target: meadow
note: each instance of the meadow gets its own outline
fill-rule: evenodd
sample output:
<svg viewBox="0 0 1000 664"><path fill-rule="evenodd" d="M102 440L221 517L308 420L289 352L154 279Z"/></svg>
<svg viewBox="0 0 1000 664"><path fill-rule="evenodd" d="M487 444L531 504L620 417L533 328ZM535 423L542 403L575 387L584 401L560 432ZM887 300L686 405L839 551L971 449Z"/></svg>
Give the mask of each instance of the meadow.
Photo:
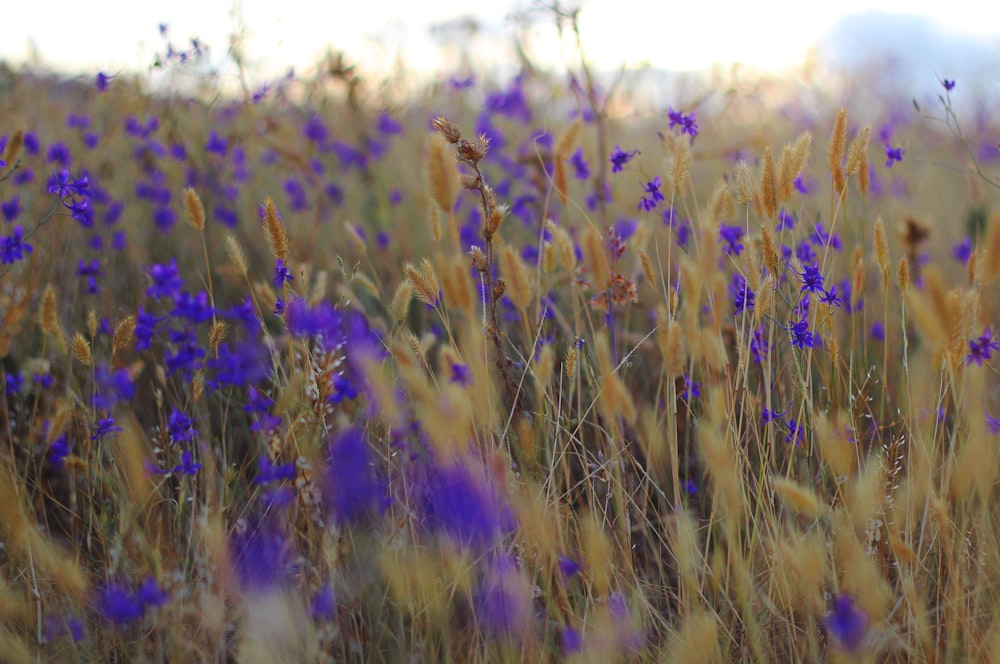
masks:
<svg viewBox="0 0 1000 664"><path fill-rule="evenodd" d="M151 91L140 76L97 74L69 79L0 67L0 657L4 662L56 661L428 661L903 662L1000 661L1000 471L996 320L1000 274L1000 124L971 81L940 80L940 97L927 101L861 80L828 87L806 80L723 87L688 81L668 108L653 107L625 80L596 77L583 61L556 73L527 66L513 79L452 71L405 95L339 56L311 74L224 96L210 86ZM181 70L200 55L171 48L160 65Z"/></svg>

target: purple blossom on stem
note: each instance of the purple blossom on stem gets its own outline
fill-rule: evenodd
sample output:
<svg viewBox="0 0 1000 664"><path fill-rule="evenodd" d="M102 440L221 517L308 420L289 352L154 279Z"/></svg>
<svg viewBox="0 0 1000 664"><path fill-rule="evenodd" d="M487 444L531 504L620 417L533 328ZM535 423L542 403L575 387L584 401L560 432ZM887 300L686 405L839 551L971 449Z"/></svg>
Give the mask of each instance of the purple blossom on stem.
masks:
<svg viewBox="0 0 1000 664"><path fill-rule="evenodd" d="M617 145L611 155L612 173L622 172L623 168L639 151L634 149L632 152L625 152Z"/></svg>
<svg viewBox="0 0 1000 664"><path fill-rule="evenodd" d="M852 598L848 595L842 593L834 599L832 611L825 617L823 621L827 631L841 649L851 652L856 652L863 646L868 629L869 619L865 612L856 607Z"/></svg>
<svg viewBox="0 0 1000 664"><path fill-rule="evenodd" d="M745 234L745 230L742 226L734 225L721 224L719 230L719 236L721 240L727 243L725 251L727 255L734 256L739 256L744 248L744 246L741 241Z"/></svg>
<svg viewBox="0 0 1000 664"><path fill-rule="evenodd" d="M24 259L24 253L33 253L33 246L24 241L23 227L19 225L14 227L12 235L8 236L0 237L0 264L12 264Z"/></svg>
<svg viewBox="0 0 1000 664"><path fill-rule="evenodd" d="M643 191L649 194L649 197L643 196L638 204L637 209L649 212L657 207L658 202L664 200L664 197L660 191L661 181L658 175L644 185Z"/></svg>
<svg viewBox="0 0 1000 664"><path fill-rule="evenodd" d="M895 162L901 162L905 151L900 147L893 148L887 143L885 146L885 152L887 159L885 166L890 169Z"/></svg>
<svg viewBox="0 0 1000 664"><path fill-rule="evenodd" d="M275 269L275 273L274 282L275 286L279 288L283 287L286 282L294 281L294 277L287 266L282 259L277 259L277 263Z"/></svg>
<svg viewBox="0 0 1000 664"><path fill-rule="evenodd" d="M1000 351L1000 342L993 340L991 329L987 327L982 335L976 339L970 340L970 351L967 357L967 363L973 363L981 366L984 360L987 361L991 359L993 351Z"/></svg>
<svg viewBox="0 0 1000 664"><path fill-rule="evenodd" d="M696 114L693 112L685 116L682 112L676 111L671 106L668 110L669 128L672 129L679 126L681 135L688 134L693 138L698 135L698 126L696 122Z"/></svg>

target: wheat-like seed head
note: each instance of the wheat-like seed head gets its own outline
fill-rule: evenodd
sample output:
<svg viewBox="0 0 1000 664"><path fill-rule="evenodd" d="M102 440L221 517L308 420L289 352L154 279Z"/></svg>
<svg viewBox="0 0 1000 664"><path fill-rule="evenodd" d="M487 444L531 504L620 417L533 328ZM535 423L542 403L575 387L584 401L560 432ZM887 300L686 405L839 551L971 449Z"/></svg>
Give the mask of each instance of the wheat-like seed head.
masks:
<svg viewBox="0 0 1000 664"><path fill-rule="evenodd" d="M23 144L24 134L24 130L18 128L10 138L7 144L3 160L9 165L13 165L13 164L17 157Z"/></svg>
<svg viewBox="0 0 1000 664"><path fill-rule="evenodd" d="M136 325L136 317L133 315L129 315L118 322L113 333L112 350L112 355L115 356L121 352L130 349L134 343L134 333Z"/></svg>
<svg viewBox="0 0 1000 664"><path fill-rule="evenodd" d="M428 173L432 198L437 204L440 210L446 213L451 212L454 207L458 177L454 159L447 154L446 144L439 139L433 139L428 148L429 155L428 160Z"/></svg>
<svg viewBox="0 0 1000 664"><path fill-rule="evenodd" d="M240 274L246 279L248 275L248 264L244 253L241 246L236 238L232 235L228 233L226 240L227 252L232 263Z"/></svg>
<svg viewBox="0 0 1000 664"><path fill-rule="evenodd" d="M897 262L896 277L897 286L898 286L900 290L905 290L909 287L910 281L910 270L908 257L904 256Z"/></svg>
<svg viewBox="0 0 1000 664"><path fill-rule="evenodd" d="M594 288L598 290L604 289L610 280L610 269L604 241L600 234L592 225L588 225L583 233L582 248L585 265L592 275Z"/></svg>
<svg viewBox="0 0 1000 664"><path fill-rule="evenodd" d="M846 166L846 175L850 177L858 173L862 164L868 148L871 132L871 125L866 125L858 130L849 148Z"/></svg>
<svg viewBox="0 0 1000 664"><path fill-rule="evenodd" d="M58 311L56 294L53 284L46 284L40 304L39 321L42 331L47 334L59 339L63 338L62 331L58 319Z"/></svg>
<svg viewBox="0 0 1000 664"><path fill-rule="evenodd" d="M349 243L350 243L354 251L361 256L367 256L367 248L364 240L361 236L355 224L345 221L343 227Z"/></svg>
<svg viewBox="0 0 1000 664"><path fill-rule="evenodd" d="M90 346L83 334L75 333L71 343L71 351L74 358L84 366L89 368L93 366L93 360Z"/></svg>
<svg viewBox="0 0 1000 664"><path fill-rule="evenodd" d="M499 253L499 260L500 270L505 279L507 286L507 293L512 303L523 312L527 310L530 305L534 295L534 286L530 271L524 264L517 250L512 245L504 244Z"/></svg>
<svg viewBox="0 0 1000 664"><path fill-rule="evenodd" d="M765 149L761 167L761 188L760 192L761 200L764 212L769 219L773 220L776 218L778 201L777 180L772 150L768 145Z"/></svg>
<svg viewBox="0 0 1000 664"><path fill-rule="evenodd" d="M875 250L876 262L878 266L885 286L888 286L889 270L889 263L888 242L883 219L880 215L876 220L874 227L873 238L873 242Z"/></svg>
<svg viewBox="0 0 1000 664"><path fill-rule="evenodd" d="M838 112L835 120L828 151L828 165L832 174L840 170L846 148L847 114L846 108L841 107Z"/></svg>
<svg viewBox="0 0 1000 664"><path fill-rule="evenodd" d="M732 213L732 195L728 185L724 182L720 182L714 190L709 207L709 216L714 226L719 226L725 217Z"/></svg>
<svg viewBox="0 0 1000 664"><path fill-rule="evenodd" d="M287 235L284 227L279 217L277 209L272 199L267 197L264 204L264 215L263 224L266 238L274 258L287 263L288 259L289 247Z"/></svg>
<svg viewBox="0 0 1000 664"><path fill-rule="evenodd" d="M194 228L200 232L204 231L206 216L202 202L197 192L193 188L189 187L184 189L184 205L188 221Z"/></svg>
<svg viewBox="0 0 1000 664"><path fill-rule="evenodd" d="M681 190L689 177L692 158L689 143L682 141L678 141L674 143L673 153L673 157L670 176L671 178L671 187L676 191Z"/></svg>
<svg viewBox="0 0 1000 664"><path fill-rule="evenodd" d="M982 287L991 286L1000 276L1000 210L995 210L990 216L988 221L985 240L982 246L982 256L978 262L981 269L980 283Z"/></svg>
<svg viewBox="0 0 1000 664"><path fill-rule="evenodd" d="M748 205L754 197L755 185L752 171L750 167L745 161L741 160L738 164L735 171L734 176L736 184L736 198L739 203L744 206Z"/></svg>

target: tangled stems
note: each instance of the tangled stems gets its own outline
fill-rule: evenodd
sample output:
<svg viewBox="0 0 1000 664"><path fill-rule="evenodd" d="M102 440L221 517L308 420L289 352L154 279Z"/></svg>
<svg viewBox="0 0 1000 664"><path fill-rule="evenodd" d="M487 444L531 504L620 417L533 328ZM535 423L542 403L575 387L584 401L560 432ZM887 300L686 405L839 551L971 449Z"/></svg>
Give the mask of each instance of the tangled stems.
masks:
<svg viewBox="0 0 1000 664"><path fill-rule="evenodd" d="M433 128L455 147L457 162L471 168L472 174L462 176L463 187L479 192L484 221L482 232L486 253L473 246L472 257L473 267L486 279L485 307L489 320L485 331L494 344L496 355L496 364L501 374L504 386L506 407L512 412L523 410L522 394L512 372L513 362L504 350L497 309L499 300L505 291L504 280L495 277L493 272L494 258L493 240L506 214L506 208L498 204L493 189L487 184L479 167L479 163L488 152L489 140L483 135L475 143L461 138L459 129L445 118L439 117L432 122Z"/></svg>

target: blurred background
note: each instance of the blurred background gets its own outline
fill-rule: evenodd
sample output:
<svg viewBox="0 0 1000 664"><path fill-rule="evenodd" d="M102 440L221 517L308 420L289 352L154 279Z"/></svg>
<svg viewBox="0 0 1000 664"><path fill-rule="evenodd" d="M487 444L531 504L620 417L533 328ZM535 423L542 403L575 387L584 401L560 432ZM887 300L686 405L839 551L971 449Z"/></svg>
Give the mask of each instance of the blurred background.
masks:
<svg viewBox="0 0 1000 664"><path fill-rule="evenodd" d="M937 77L978 82L988 93L996 93L1000 82L1000 5L971 1L853 0L805 5L789 0L761 0L750 3L651 3L640 0L592 0L572 3L503 0L487 3L394 0L366 3L245 0L241 2L178 0L168 3L133 3L125 13L118 2L96 1L85 6L66 0L39 3L8 3L3 12L6 28L0 44L0 59L12 66L44 67L71 74L156 73L156 63L198 47L205 52L200 66L212 69L224 81L238 77L232 55L237 54L247 75L261 82L290 73L307 74L330 53L341 52L370 75L404 71L421 81L440 72L517 70L526 58L539 67L558 69L580 60L574 37L564 19L561 32L555 16L579 9L579 31L587 58L598 71L613 72L623 66L632 71L713 73L739 66L744 75L814 75L888 64L897 83L938 91Z"/></svg>

